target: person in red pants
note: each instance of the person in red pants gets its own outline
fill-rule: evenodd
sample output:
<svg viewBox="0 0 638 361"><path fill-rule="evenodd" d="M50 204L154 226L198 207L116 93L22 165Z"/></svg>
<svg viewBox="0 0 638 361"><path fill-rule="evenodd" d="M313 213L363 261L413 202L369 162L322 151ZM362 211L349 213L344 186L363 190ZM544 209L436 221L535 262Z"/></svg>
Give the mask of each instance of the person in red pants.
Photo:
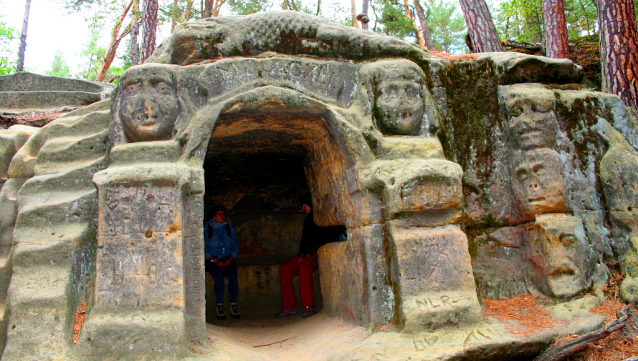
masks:
<svg viewBox="0 0 638 361"><path fill-rule="evenodd" d="M318 257L317 252L318 248L327 242L324 228L317 226L314 222L310 197L308 197L302 201L302 208L306 215L304 222L298 255L289 260L280 267L279 271L282 299L282 310L274 316L280 318L297 314L297 301L294 293L293 278L298 275L302 307L303 305L302 317L309 317L316 313L314 306L313 281L313 274L318 268Z"/></svg>

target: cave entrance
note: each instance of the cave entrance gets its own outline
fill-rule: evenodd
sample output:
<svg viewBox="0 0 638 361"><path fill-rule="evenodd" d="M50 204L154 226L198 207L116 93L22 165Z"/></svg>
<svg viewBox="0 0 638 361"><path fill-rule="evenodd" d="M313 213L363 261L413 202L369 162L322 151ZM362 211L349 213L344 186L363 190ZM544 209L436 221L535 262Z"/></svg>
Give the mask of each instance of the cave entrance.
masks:
<svg viewBox="0 0 638 361"><path fill-rule="evenodd" d="M298 201L303 195L312 194L315 222L321 226L347 225L346 210L351 209L345 189L349 189L347 171L349 162L331 125L329 112L276 109L268 110L238 109L221 113L212 133L204 163L205 182L204 217L208 221L213 205L222 205L228 209L227 221L235 227L240 249L238 260L239 296L238 302L242 318L270 318L282 308L279 281L279 266L298 253L304 215ZM209 323L223 323L215 318L215 300L212 277L206 275L206 318ZM319 271L314 274L315 305L319 311L323 305L320 283L321 261ZM295 283L298 302L301 306L296 276ZM225 303L228 308L228 292Z"/></svg>

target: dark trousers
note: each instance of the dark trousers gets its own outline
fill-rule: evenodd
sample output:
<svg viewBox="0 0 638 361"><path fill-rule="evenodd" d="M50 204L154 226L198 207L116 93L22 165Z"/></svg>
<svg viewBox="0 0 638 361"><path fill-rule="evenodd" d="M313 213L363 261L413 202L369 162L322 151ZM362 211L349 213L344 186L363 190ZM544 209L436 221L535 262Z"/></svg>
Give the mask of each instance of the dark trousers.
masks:
<svg viewBox="0 0 638 361"><path fill-rule="evenodd" d="M224 295L225 287L224 278L228 278L228 290L231 303L236 303L238 298L238 284L237 265L234 260L229 266L223 267L217 266L211 261L206 261L205 266L206 272L210 273L214 280L214 291L217 303L224 303Z"/></svg>
<svg viewBox="0 0 638 361"><path fill-rule="evenodd" d="M282 308L292 310L297 308L297 302L294 291L293 278L298 275L299 277L299 283L302 307L314 307L313 280L313 274L318 268L318 255L315 253L302 260L300 256L295 256L281 266L279 271L282 299Z"/></svg>

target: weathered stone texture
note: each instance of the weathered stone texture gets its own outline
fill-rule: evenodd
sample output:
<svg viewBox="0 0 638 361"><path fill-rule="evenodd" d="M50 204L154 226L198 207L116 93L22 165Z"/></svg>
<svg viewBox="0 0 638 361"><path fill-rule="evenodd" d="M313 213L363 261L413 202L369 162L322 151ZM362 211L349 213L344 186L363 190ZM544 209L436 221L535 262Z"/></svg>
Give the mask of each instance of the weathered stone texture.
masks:
<svg viewBox="0 0 638 361"><path fill-rule="evenodd" d="M0 299L8 282L5 359L179 359L192 356L190 345L206 345L206 320L213 312L206 298L202 220L213 203L226 205L240 237L240 296L247 306L265 305L252 315L265 315L278 307L277 267L296 252L303 215L294 212L299 196L311 194L316 224L323 226L347 226L348 240L324 245L319 252L320 291L325 313L377 330L399 330L403 333L377 333L342 355L332 351L335 360L389 354L378 339L394 340L388 359L428 358L529 357L554 341L561 331L547 331L537 338L521 340L499 323L484 324L479 298L502 298L529 292L546 298L554 315L565 322L565 332L587 332L602 321L585 311L601 299L585 292L601 289L606 280L605 260L619 258L627 276L620 292L630 302L638 300L638 263L636 213L638 125L616 97L579 88L582 69L571 62L517 54L483 54L473 61L447 62L412 44L291 11L205 19L181 24L146 63L123 73L113 99L73 112L36 132L16 129L0 133L0 206L16 210L0 216L0 255L11 252L0 271ZM87 321L77 345L72 347L73 317L81 302L88 302ZM30 78L11 77L14 89Z"/></svg>

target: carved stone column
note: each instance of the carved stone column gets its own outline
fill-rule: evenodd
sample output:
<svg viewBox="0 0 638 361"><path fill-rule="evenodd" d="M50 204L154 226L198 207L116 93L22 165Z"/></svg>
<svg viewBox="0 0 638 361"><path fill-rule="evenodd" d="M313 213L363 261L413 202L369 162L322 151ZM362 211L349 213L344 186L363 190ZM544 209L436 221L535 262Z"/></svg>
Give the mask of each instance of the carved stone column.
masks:
<svg viewBox="0 0 638 361"><path fill-rule="evenodd" d="M171 357L187 354L189 341L200 343L205 336L205 315L202 219L203 170L174 163L155 163L149 154L158 154L158 160L176 155L177 145L171 141L133 144L116 147L111 154L114 161L108 169L93 176L99 192L98 241L94 306L89 316L83 336L97 350L109 350L114 357L149 352L156 353L158 357ZM132 165L140 152L144 152L147 163Z"/></svg>

